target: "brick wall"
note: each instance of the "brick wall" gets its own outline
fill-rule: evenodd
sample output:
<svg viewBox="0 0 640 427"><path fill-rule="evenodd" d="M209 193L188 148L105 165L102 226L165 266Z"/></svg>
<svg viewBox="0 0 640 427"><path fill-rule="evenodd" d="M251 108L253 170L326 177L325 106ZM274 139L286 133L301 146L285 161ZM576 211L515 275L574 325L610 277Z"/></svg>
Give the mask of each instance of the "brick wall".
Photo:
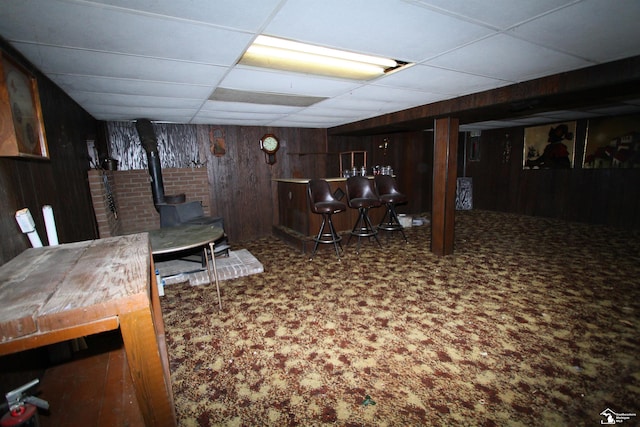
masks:
<svg viewBox="0 0 640 427"><path fill-rule="evenodd" d="M159 215L155 209L151 190L150 177L147 170L108 171L90 170L89 175L90 186L100 237L107 237L115 235L141 232L159 228L160 224ZM184 193L187 201L201 201L205 215L210 216L208 173L206 168L167 168L162 170L164 189L166 195L175 195ZM107 174L113 192L117 210L117 216L111 213L106 198L106 189L103 181L102 174Z"/></svg>
<svg viewBox="0 0 640 427"><path fill-rule="evenodd" d="M117 208L118 204L114 190L114 177L112 171L94 170L89 170L88 174L88 178L94 211L98 227L100 237L104 238L119 235L121 226L117 216ZM108 195L108 188L111 189L111 195L115 212L111 206Z"/></svg>

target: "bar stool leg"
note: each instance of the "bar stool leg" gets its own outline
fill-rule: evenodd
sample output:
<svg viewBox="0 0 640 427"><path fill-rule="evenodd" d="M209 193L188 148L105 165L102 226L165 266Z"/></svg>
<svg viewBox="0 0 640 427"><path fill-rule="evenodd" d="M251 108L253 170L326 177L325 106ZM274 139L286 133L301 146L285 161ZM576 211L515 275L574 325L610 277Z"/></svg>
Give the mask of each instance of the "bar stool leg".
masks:
<svg viewBox="0 0 640 427"><path fill-rule="evenodd" d="M386 211L380 223L377 228L380 229L391 232L397 231L401 232L406 243L408 243L407 237L404 232L404 228L401 224L395 209L395 203L386 203Z"/></svg>
<svg viewBox="0 0 640 427"><path fill-rule="evenodd" d="M395 205L391 203L390 208L390 210L395 222L398 226L400 231L403 236L405 243L409 243L408 242L407 238L404 232L404 228L400 222L397 214L395 209Z"/></svg>
<svg viewBox="0 0 640 427"><path fill-rule="evenodd" d="M325 225L325 216L323 213L322 218L322 223L319 231L317 235L314 240L315 240L315 242L313 250L310 259L311 261L315 255L316 252L320 242L321 237L324 231Z"/></svg>
<svg viewBox="0 0 640 427"><path fill-rule="evenodd" d="M340 249L340 252L344 252L342 246L340 242L342 238L339 235L336 231L332 221L332 216L328 214L328 221L330 229L331 234L333 238L333 242L336 253L339 261L340 259L340 254L338 248Z"/></svg>
<svg viewBox="0 0 640 427"><path fill-rule="evenodd" d="M372 225L370 218L368 214L368 208L365 208L364 217L365 220L370 231L371 230L372 232L374 237L380 248L382 248L382 247L377 235L378 233L377 229Z"/></svg>
<svg viewBox="0 0 640 427"><path fill-rule="evenodd" d="M314 247L310 260L312 260L315 254L320 243L333 243L336 253L339 261L340 259L340 251L343 251L340 241L342 239L336 231L333 224L331 214L322 214L322 223L319 232L315 238L315 242ZM329 233L326 233L325 230L328 225L329 229Z"/></svg>
<svg viewBox="0 0 640 427"><path fill-rule="evenodd" d="M359 214L358 219L352 230L348 240L347 245L348 245L353 235L358 235L358 241L356 249L356 253L359 253L361 237L374 237L378 244L382 248L381 244L377 236L377 230L373 226L368 215L369 208L363 207L359 207Z"/></svg>

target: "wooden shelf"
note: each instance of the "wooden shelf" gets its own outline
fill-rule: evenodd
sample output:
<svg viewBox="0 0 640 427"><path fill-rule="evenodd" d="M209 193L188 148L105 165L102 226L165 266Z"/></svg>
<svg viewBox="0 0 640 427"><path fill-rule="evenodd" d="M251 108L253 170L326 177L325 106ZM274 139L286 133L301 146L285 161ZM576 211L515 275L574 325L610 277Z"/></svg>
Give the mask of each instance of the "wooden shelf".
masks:
<svg viewBox="0 0 640 427"><path fill-rule="evenodd" d="M359 168L363 166L366 168L367 166L367 151L361 150L356 151L348 151L339 153L340 157L340 167L339 172L340 176L343 176L343 172L345 169L343 164L343 160L346 156L350 161L350 165L349 169L353 169L355 167ZM356 159L359 155L362 159L362 163L356 166Z"/></svg>
<svg viewBox="0 0 640 427"><path fill-rule="evenodd" d="M98 427L145 425L130 376L127 361L120 333L108 332L87 337L88 349L76 353L71 361L47 368L36 390L40 393L39 397L49 402L50 410L40 413L40 427L71 425L90 425Z"/></svg>

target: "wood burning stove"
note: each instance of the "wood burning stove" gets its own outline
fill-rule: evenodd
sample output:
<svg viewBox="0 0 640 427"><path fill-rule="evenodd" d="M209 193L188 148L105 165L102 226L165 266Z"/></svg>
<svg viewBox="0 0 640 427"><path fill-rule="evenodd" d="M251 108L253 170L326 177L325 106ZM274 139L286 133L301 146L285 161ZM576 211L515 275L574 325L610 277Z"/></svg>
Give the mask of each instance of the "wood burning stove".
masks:
<svg viewBox="0 0 640 427"><path fill-rule="evenodd" d="M147 119L138 119L135 124L143 147L147 155L149 173L151 180L151 188L155 207L160 216L160 228L171 227L184 224L210 224L220 227L224 232L224 220L220 217L205 216L201 201L193 201L185 202L185 194L175 195L165 195L160 160L158 151L156 135L151 122ZM226 239L226 234L223 233L223 237L215 243L215 250L216 254L229 251L229 246Z"/></svg>

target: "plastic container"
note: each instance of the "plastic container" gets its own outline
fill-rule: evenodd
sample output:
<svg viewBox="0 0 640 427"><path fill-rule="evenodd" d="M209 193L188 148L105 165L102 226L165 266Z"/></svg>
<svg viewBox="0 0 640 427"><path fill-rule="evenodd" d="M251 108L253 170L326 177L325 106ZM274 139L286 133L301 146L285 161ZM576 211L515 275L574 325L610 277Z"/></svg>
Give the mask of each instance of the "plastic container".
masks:
<svg viewBox="0 0 640 427"><path fill-rule="evenodd" d="M407 216L406 214L398 214L398 218L400 223L404 228L408 228L412 227L413 219L411 216Z"/></svg>

